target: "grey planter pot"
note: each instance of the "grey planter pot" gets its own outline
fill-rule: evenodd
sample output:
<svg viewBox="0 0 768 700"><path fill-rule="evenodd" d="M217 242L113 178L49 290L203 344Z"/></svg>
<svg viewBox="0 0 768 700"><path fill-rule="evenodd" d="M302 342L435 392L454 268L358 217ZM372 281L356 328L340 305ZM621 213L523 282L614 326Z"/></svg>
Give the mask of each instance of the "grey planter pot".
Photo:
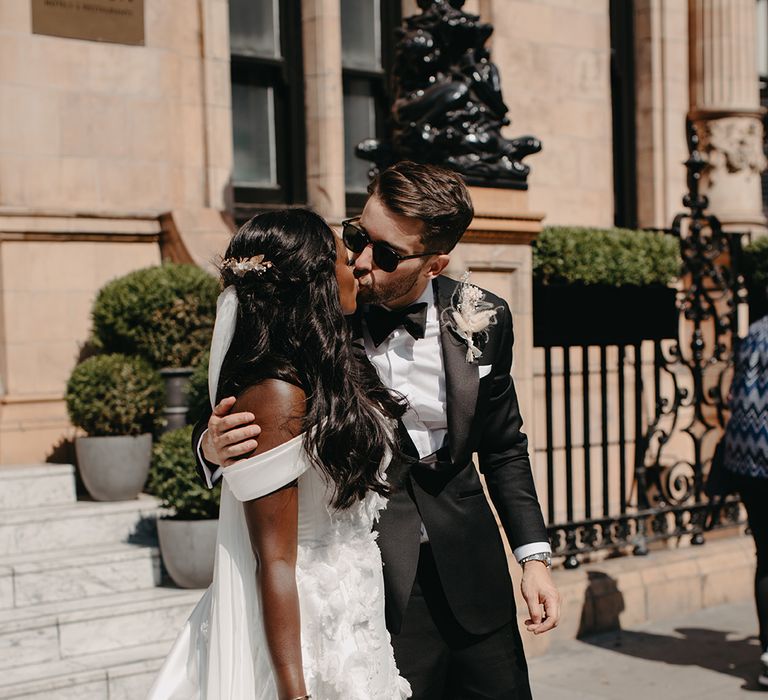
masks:
<svg viewBox="0 0 768 700"><path fill-rule="evenodd" d="M181 588L206 588L212 583L218 520L186 520L158 519L157 526L161 555L166 568L173 581Z"/></svg>
<svg viewBox="0 0 768 700"><path fill-rule="evenodd" d="M193 371L193 368L164 368L159 371L165 382L165 408L163 413L166 423L162 431L165 432L184 427L187 423L189 381Z"/></svg>
<svg viewBox="0 0 768 700"><path fill-rule="evenodd" d="M77 438L75 444L78 466L83 481L89 493L96 501L118 501L135 499L142 490L147 478L152 454L152 435L147 433L137 436L109 436Z"/></svg>

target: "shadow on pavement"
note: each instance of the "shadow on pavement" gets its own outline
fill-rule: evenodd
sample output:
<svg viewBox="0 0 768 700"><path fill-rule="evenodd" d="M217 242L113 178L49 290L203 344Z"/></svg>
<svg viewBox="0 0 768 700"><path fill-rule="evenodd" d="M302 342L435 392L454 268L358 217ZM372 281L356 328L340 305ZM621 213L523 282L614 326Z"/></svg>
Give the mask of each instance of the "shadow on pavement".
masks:
<svg viewBox="0 0 768 700"><path fill-rule="evenodd" d="M591 571L585 606L582 612L582 629L593 614L591 629L599 629L601 633L579 639L584 643L637 658L679 666L694 666L739 678L744 681L743 690L764 691L755 681L759 668L759 641L754 637L729 639L730 631L691 627L674 628L675 635L638 630L621 630L618 616L624 609L624 601L615 580L602 573L593 576ZM594 601L601 597L601 613L597 615Z"/></svg>
<svg viewBox="0 0 768 700"><path fill-rule="evenodd" d="M681 636L674 636L634 630L622 630L580 640L586 643L629 656L678 666L694 666L740 678L745 681L742 690L763 691L756 682L760 646L756 638L728 639L729 632L702 628L676 628L674 632Z"/></svg>

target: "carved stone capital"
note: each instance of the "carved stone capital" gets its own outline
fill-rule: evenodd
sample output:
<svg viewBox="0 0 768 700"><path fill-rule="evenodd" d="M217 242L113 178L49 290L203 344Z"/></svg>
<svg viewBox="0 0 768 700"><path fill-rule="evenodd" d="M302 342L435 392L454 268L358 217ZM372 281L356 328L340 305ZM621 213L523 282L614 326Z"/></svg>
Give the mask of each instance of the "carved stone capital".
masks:
<svg viewBox="0 0 768 700"><path fill-rule="evenodd" d="M741 116L734 116L700 122L699 129L702 150L706 157L709 168L718 171L724 171L730 174L747 171L758 175L766 168L766 160L763 149L763 126L759 119Z"/></svg>
<svg viewBox="0 0 768 700"><path fill-rule="evenodd" d="M718 217L726 230L751 231L766 231L766 220L763 212L761 175L767 164L763 146L763 124L759 114L710 115L693 120L699 137L699 150L705 165L701 174L701 192L707 196L708 202L707 212Z"/></svg>

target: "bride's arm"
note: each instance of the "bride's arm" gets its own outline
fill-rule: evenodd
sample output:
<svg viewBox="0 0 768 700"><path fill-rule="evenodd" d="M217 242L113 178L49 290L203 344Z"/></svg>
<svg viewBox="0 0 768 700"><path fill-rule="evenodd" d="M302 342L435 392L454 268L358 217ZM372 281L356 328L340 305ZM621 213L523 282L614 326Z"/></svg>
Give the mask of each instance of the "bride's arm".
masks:
<svg viewBox="0 0 768 700"><path fill-rule="evenodd" d="M275 676L279 698L297 698L306 694L302 665L299 602L295 576L298 520L298 491L294 482L268 495L243 503L252 547L258 562L258 582L263 603L264 626ZM247 390L238 399L234 410L251 412L262 429L258 447L251 455L256 455L279 445L301 433L305 394L295 386L276 380L268 380Z"/></svg>

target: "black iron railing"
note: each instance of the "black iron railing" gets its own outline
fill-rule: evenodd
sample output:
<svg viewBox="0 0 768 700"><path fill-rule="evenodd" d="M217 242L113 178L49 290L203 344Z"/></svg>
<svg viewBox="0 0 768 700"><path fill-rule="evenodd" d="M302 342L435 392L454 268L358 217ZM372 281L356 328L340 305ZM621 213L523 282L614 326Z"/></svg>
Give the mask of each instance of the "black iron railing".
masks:
<svg viewBox="0 0 768 700"><path fill-rule="evenodd" d="M728 389L737 334L738 304L746 302L742 278L737 274L742 234L723 231L718 218L705 214L708 199L698 191L701 174L706 165L699 154L696 130L689 122L688 193L683 200L688 211L677 216L667 234L677 238L683 263L675 302L678 321L673 332L666 328L654 337L600 341L591 348L585 345L544 348L544 379L546 403L546 502L554 554L564 557L565 567L579 566L579 556L602 549L631 550L636 554L646 554L650 542L689 535L693 544L703 544L705 527L720 527L740 522L739 502L731 498L714 511L704 494L704 485L714 450L725 424ZM580 397L574 392L574 382L582 389ZM554 357L563 359L556 369Z"/></svg>
<svg viewBox="0 0 768 700"><path fill-rule="evenodd" d="M567 557L566 566L577 565L576 554L600 549L620 546L626 539L626 516L634 506L636 463L642 448L636 449L639 435L641 441L649 421L643 415L644 389L650 369L643 361L643 344L629 345L574 346L562 348L544 347L544 387L546 406L546 481L543 491L555 551ZM646 343L646 356L650 349Z"/></svg>

